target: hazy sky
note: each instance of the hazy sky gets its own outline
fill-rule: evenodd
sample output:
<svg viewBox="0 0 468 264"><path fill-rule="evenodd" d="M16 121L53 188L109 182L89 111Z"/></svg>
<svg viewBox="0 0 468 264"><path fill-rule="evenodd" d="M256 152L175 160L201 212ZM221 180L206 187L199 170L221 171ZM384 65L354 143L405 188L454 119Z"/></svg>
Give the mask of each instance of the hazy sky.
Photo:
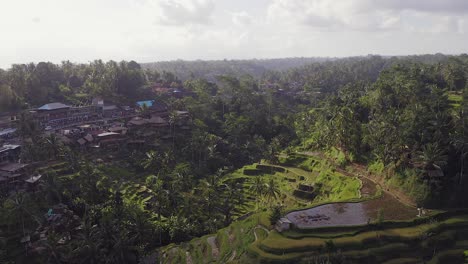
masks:
<svg viewBox="0 0 468 264"><path fill-rule="evenodd" d="M0 67L6 68L11 64L44 61L59 62L66 59L75 62L87 62L95 59L134 60L141 62L180 59L268 58L302 56L348 56L374 54L393 55L434 53L438 52L455 54L468 52L468 0L216 0L0 0Z"/></svg>

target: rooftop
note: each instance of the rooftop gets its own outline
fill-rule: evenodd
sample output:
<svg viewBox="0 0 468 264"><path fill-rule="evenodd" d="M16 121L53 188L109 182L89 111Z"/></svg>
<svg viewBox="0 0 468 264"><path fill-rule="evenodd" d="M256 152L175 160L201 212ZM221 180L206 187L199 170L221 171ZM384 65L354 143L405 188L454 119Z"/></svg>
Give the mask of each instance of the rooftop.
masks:
<svg viewBox="0 0 468 264"><path fill-rule="evenodd" d="M158 116L153 116L152 118L148 120L149 123L156 124L165 124L168 122L166 121L162 118Z"/></svg>
<svg viewBox="0 0 468 264"><path fill-rule="evenodd" d="M27 164L15 163L9 163L5 165L1 167L0 166L0 170L3 171L9 172L11 173L19 170L24 168L28 166Z"/></svg>
<svg viewBox="0 0 468 264"><path fill-rule="evenodd" d="M107 106L103 106L102 109L105 111L109 111L118 109L119 108L115 105L105 105Z"/></svg>
<svg viewBox="0 0 468 264"><path fill-rule="evenodd" d="M43 110L47 111L61 109L69 108L71 107L62 103L56 102L54 103L52 103L46 104L37 109L39 110Z"/></svg>
<svg viewBox="0 0 468 264"><path fill-rule="evenodd" d="M119 133L111 132L106 132L99 134L98 137L103 137L115 135L120 135Z"/></svg>
<svg viewBox="0 0 468 264"><path fill-rule="evenodd" d="M3 145L3 147L0 147L0 153L3 152L11 150L16 150L14 149L20 148L20 145Z"/></svg>
<svg viewBox="0 0 468 264"><path fill-rule="evenodd" d="M32 176L29 178L25 180L25 182L30 183L34 183L38 181L38 180L42 178L42 175L35 175L37 176Z"/></svg>
<svg viewBox="0 0 468 264"><path fill-rule="evenodd" d="M283 217L279 219L279 223L284 223L291 224L292 223L288 218L284 217Z"/></svg>
<svg viewBox="0 0 468 264"><path fill-rule="evenodd" d="M152 107L155 101L153 100L147 100L143 101L139 101L135 103L140 107L144 107L142 106L146 105L146 107Z"/></svg>
<svg viewBox="0 0 468 264"><path fill-rule="evenodd" d="M6 129L0 131L0 136L4 136L15 132L18 130L15 128L10 128Z"/></svg>

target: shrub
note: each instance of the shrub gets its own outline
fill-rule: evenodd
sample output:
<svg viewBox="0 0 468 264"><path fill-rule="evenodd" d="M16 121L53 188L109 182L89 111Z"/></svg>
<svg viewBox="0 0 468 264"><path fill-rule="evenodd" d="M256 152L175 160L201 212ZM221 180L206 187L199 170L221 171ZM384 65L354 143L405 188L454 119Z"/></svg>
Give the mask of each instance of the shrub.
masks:
<svg viewBox="0 0 468 264"><path fill-rule="evenodd" d="M368 170L370 173L377 174L382 174L385 168L384 164L380 161L374 161L368 166Z"/></svg>
<svg viewBox="0 0 468 264"><path fill-rule="evenodd" d="M298 190L294 190L293 195L299 198L304 199L310 200L314 199L316 195L315 194L314 192L310 192L301 190L296 189Z"/></svg>
<svg viewBox="0 0 468 264"><path fill-rule="evenodd" d="M346 156L344 152L336 148L332 147L326 154L327 154L327 156L331 158L338 166L342 166L346 165L347 161L347 160Z"/></svg>
<svg viewBox="0 0 468 264"><path fill-rule="evenodd" d="M283 213L282 206L277 205L272 207L272 210L269 217L270 223L273 225L282 217Z"/></svg>
<svg viewBox="0 0 468 264"><path fill-rule="evenodd" d="M299 184L298 189L302 191L311 192L314 190L314 187L309 185L303 184Z"/></svg>

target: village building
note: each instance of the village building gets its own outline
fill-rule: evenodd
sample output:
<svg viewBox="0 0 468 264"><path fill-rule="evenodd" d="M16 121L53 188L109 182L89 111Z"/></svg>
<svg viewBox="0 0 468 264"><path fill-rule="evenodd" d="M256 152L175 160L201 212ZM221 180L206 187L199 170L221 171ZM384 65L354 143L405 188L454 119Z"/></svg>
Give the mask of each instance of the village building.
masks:
<svg viewBox="0 0 468 264"><path fill-rule="evenodd" d="M34 118L42 124L45 125L49 123L50 121L63 119L67 118L68 114L68 110L70 109L70 106L60 103L56 102L58 103L52 103L46 104L34 110L30 111L33 115Z"/></svg>
<svg viewBox="0 0 468 264"><path fill-rule="evenodd" d="M105 132L98 135L97 136L97 143L101 148L103 147L108 148L117 147L122 143L126 141L126 138L121 135L120 133L110 132Z"/></svg>
<svg viewBox="0 0 468 264"><path fill-rule="evenodd" d="M21 146L19 145L2 145L4 146L0 147L0 164L6 162L13 162L18 160L20 156L21 148Z"/></svg>
<svg viewBox="0 0 468 264"><path fill-rule="evenodd" d="M32 191L36 190L40 180L42 177L42 175L33 175L26 179L25 180L27 190Z"/></svg>
<svg viewBox="0 0 468 264"><path fill-rule="evenodd" d="M136 107L141 110L145 109L146 108L149 114L153 115L157 115L163 117L167 117L168 115L168 110L167 106L163 103L162 102L158 102L155 100L143 100L145 101L140 101L136 102Z"/></svg>
<svg viewBox="0 0 468 264"><path fill-rule="evenodd" d="M0 129L0 139L7 140L12 138L15 137L17 130L16 128L8 128L4 129Z"/></svg>
<svg viewBox="0 0 468 264"><path fill-rule="evenodd" d="M9 129L10 129L15 126L15 123L19 118L17 113L0 113L0 130Z"/></svg>
<svg viewBox="0 0 468 264"><path fill-rule="evenodd" d="M106 105L101 108L101 114L103 118L113 118L122 116L122 113L119 108L115 105Z"/></svg>
<svg viewBox="0 0 468 264"><path fill-rule="evenodd" d="M46 130L52 130L58 129L69 126L74 124L78 124L96 120L98 117L97 108L93 105L73 107L62 103L57 102L53 103L46 104L36 109L30 110L30 112L33 116L34 119L38 121L41 126L46 128Z"/></svg>
<svg viewBox="0 0 468 264"><path fill-rule="evenodd" d="M23 184L22 180L23 178L26 174L26 170L29 166L29 164L15 163L7 163L0 166L0 177L5 178L7 178L7 183L11 186L13 185L18 186Z"/></svg>
<svg viewBox="0 0 468 264"><path fill-rule="evenodd" d="M110 132L120 133L122 135L126 135L128 130L128 128L126 127L117 126L115 127L111 127L107 130Z"/></svg>
<svg viewBox="0 0 468 264"><path fill-rule="evenodd" d="M169 124L166 120L159 116L153 116L146 122L148 123L150 127L158 128L162 128L170 126L169 125Z"/></svg>

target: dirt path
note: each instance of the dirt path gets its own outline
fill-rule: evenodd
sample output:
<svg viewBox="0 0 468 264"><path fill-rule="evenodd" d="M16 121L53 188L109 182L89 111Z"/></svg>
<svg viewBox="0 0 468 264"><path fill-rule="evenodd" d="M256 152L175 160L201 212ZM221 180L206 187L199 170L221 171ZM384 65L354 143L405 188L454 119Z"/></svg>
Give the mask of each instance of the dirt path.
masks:
<svg viewBox="0 0 468 264"><path fill-rule="evenodd" d="M214 236L210 236L212 237L208 237L207 240L208 244L211 246L212 250L212 256L215 260L216 259L219 257L219 250L217 246L217 245L216 237Z"/></svg>
<svg viewBox="0 0 468 264"><path fill-rule="evenodd" d="M362 180L364 178L379 186L383 191L394 198L401 203L408 206L413 207L417 206L413 199L403 192L387 185L382 178L372 177L367 171L365 166L361 164L352 163L351 165L352 169L356 171L357 175L355 174L340 168L336 168L336 170L344 175L353 177L357 177ZM329 159L321 153L317 152L298 152L298 154L306 155L307 156L318 157L326 159ZM365 192L369 190L364 189L365 185L363 180L363 191Z"/></svg>
<svg viewBox="0 0 468 264"><path fill-rule="evenodd" d="M259 225L257 225L253 230L255 238L255 242L256 240L257 242L258 238L256 231L258 229L263 229L268 234L271 232L268 229L263 226Z"/></svg>
<svg viewBox="0 0 468 264"><path fill-rule="evenodd" d="M231 256L228 260L227 262L232 262L235 258L237 254L237 252L238 251L234 250Z"/></svg>
<svg viewBox="0 0 468 264"><path fill-rule="evenodd" d="M189 264L193 264L193 261L189 252L187 250L186 255L186 263Z"/></svg>
<svg viewBox="0 0 468 264"><path fill-rule="evenodd" d="M369 174L365 168L365 166L361 164L351 164L352 168L358 172L358 177L362 177L367 179L371 181L375 184L381 187L383 191L392 196L400 202L408 206L413 207L417 207L415 201L402 191L398 190L393 187L389 186L384 182L382 177L374 177Z"/></svg>

